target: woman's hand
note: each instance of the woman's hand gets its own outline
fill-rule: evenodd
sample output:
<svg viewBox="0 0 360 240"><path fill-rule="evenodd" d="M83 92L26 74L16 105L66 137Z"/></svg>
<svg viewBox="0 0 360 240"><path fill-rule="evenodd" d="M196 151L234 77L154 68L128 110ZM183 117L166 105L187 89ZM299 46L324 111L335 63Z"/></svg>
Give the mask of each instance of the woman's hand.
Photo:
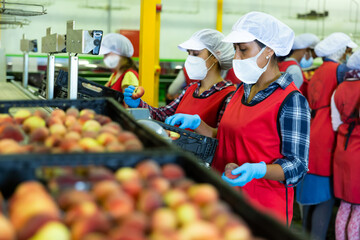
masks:
<svg viewBox="0 0 360 240"><path fill-rule="evenodd" d="M239 167L233 170L232 170L231 174L234 175L241 175L235 179L231 179L225 176L225 174L222 175L222 179L228 183L232 186L238 186L242 187L255 178L255 179L259 179L264 177L267 171L267 167L264 161L259 163L245 163Z"/></svg>
<svg viewBox="0 0 360 240"><path fill-rule="evenodd" d="M139 106L140 102L140 98L136 99L133 99L132 96L135 89L135 87L133 86L128 86L124 91L124 100L127 105L131 108L137 108Z"/></svg>

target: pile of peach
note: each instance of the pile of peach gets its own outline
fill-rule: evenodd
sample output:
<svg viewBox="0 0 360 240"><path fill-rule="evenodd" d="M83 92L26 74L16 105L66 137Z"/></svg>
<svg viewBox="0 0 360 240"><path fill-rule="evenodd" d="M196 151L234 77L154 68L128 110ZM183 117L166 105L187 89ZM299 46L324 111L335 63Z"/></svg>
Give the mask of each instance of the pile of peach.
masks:
<svg viewBox="0 0 360 240"><path fill-rule="evenodd" d="M212 185L204 183L196 183L186 177L182 168L175 164L170 163L162 166L151 160L147 160L140 163L133 168L124 166L114 173L113 178L96 182L89 191L83 191L72 189L67 189L61 192L57 198L57 205L38 182L27 182L20 185L9 201L9 213L10 221L0 216L0 239L5 240L15 239L20 240L28 239L37 240L142 240L240 240L253 239L250 230L239 217L232 213L228 205L219 199L218 192Z"/></svg>
<svg viewBox="0 0 360 240"><path fill-rule="evenodd" d="M0 114L0 153L5 154L15 154L31 152L40 153L46 153L50 152L55 153L86 152L119 152L129 150L139 150L143 149L143 145L136 135L131 132L123 130L121 126L117 123L112 121L109 117L96 113L90 109L84 109L80 111L75 108L70 108L65 111L61 109L56 109L50 114L42 110L37 110L33 113L26 109L22 109L18 111L12 117L8 114Z"/></svg>

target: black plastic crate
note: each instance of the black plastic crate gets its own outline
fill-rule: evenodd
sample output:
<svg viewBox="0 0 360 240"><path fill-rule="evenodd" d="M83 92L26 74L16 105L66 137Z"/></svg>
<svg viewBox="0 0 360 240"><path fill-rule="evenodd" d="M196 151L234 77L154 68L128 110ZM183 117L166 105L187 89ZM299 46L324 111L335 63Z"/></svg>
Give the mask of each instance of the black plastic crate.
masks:
<svg viewBox="0 0 360 240"><path fill-rule="evenodd" d="M105 97L110 97L114 99L119 102L123 102L123 97L124 99L123 93L104 86L95 82L86 79L78 76L78 91L77 98L80 99L98 98ZM60 69L55 80L54 89L54 98L58 98L65 99L67 98L68 84L68 73ZM43 81L38 93L40 95L45 98L46 96L46 81Z"/></svg>
<svg viewBox="0 0 360 240"><path fill-rule="evenodd" d="M214 138L203 136L191 131L186 130L166 124L162 122L153 120L165 129L168 130L179 133L180 137L176 140L171 141L182 149L188 151L192 153L199 158L203 160L206 164L211 165L216 148L218 144L218 140Z"/></svg>
<svg viewBox="0 0 360 240"><path fill-rule="evenodd" d="M30 100L0 101L0 113L8 113L10 109L15 108L36 108L40 107L45 108L59 108L65 110L71 107L79 108L79 110L87 108L95 111L96 113L108 116L114 121L119 123L124 129L135 133L143 144L145 148L173 148L170 144L165 141L160 137L154 133L146 129L136 122L131 115L129 115L125 109L115 100L111 98L97 98L95 99L85 99L71 100L65 99L43 100Z"/></svg>
<svg viewBox="0 0 360 240"><path fill-rule="evenodd" d="M4 174L11 175L14 181L17 177L18 182L26 180L35 179L35 168L45 166L78 166L93 165L104 166L114 171L121 167L130 166L132 167L141 161L148 159L153 159L161 165L168 163L175 163L181 166L184 170L187 177L199 183L209 183L216 187L220 194L220 198L229 204L235 214L241 217L248 225L255 236L270 240L287 239L296 240L307 239L301 234L295 234L283 225L269 216L261 213L255 209L245 201L242 195L227 184L214 172L200 165L194 157L188 153L174 152L152 151L145 151L141 152L125 152L117 154L113 153L109 154L96 153L82 154L47 154L43 155L39 154L29 155L25 157L24 155L4 156L0 158L0 175ZM33 175L28 169L32 169ZM11 172L6 171L10 168Z"/></svg>

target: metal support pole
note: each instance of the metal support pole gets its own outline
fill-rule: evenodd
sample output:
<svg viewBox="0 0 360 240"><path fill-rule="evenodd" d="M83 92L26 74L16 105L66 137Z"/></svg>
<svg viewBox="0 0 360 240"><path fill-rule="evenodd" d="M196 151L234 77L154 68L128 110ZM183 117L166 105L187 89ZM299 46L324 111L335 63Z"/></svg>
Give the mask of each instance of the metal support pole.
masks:
<svg viewBox="0 0 360 240"><path fill-rule="evenodd" d="M222 32L223 18L223 0L218 0L217 3L217 11L216 26L216 30L218 30L218 31Z"/></svg>
<svg viewBox="0 0 360 240"><path fill-rule="evenodd" d="M47 75L47 79L46 92L46 98L49 99L53 99L54 97L54 81L55 63L55 58L54 54L50 53L48 55Z"/></svg>
<svg viewBox="0 0 360 240"><path fill-rule="evenodd" d="M22 84L25 89L27 89L28 85L28 77L29 61L29 54L28 52L24 52L23 63L23 77Z"/></svg>
<svg viewBox="0 0 360 240"><path fill-rule="evenodd" d="M68 84L68 99L77 99L78 87L78 58L77 54L73 55L73 53L69 53L69 65Z"/></svg>

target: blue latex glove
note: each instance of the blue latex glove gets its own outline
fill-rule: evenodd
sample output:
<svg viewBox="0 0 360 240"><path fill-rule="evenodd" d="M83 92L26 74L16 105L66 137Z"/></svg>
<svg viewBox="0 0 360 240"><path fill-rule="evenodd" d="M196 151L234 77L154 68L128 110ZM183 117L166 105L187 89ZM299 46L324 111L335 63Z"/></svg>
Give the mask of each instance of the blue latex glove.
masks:
<svg viewBox="0 0 360 240"><path fill-rule="evenodd" d="M135 87L130 85L130 86L125 89L124 92L124 100L127 105L131 108L137 108L139 106L140 102L140 98L136 99L132 99L132 97L131 97L135 89Z"/></svg>
<svg viewBox="0 0 360 240"><path fill-rule="evenodd" d="M265 162L261 162L259 163L246 163L235 169L230 172L234 175L239 175L240 173L240 176L234 179L230 179L224 175L226 174L224 172L221 178L232 186L238 186L242 187L253 179L259 179L265 176L267 169Z"/></svg>
<svg viewBox="0 0 360 240"><path fill-rule="evenodd" d="M186 129L188 128L193 130L200 126L201 120L199 116L200 115L195 115L183 114L179 113L169 117L165 120L165 123L173 126L176 125L181 125L178 127L182 129Z"/></svg>

